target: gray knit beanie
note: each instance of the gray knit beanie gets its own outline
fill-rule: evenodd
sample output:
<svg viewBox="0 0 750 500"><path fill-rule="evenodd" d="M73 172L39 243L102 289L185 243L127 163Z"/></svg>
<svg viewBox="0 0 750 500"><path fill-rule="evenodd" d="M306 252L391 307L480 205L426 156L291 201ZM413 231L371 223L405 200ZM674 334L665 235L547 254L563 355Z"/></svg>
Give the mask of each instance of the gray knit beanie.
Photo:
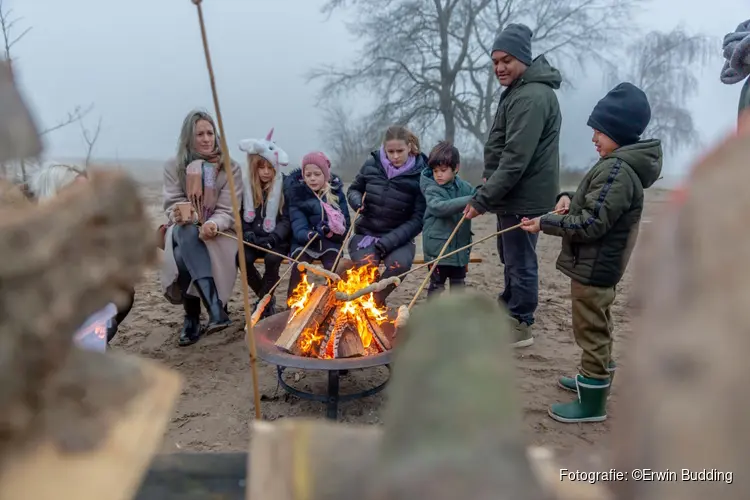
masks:
<svg viewBox="0 0 750 500"><path fill-rule="evenodd" d="M725 61L721 74L721 81L726 84L734 84L740 82L750 74L750 19L738 25L735 31L726 35L723 42L723 54Z"/></svg>
<svg viewBox="0 0 750 500"><path fill-rule="evenodd" d="M520 61L527 66L531 65L532 60L531 41L533 34L532 30L526 25L513 23L508 25L496 38L492 48L492 52L499 51L506 52Z"/></svg>

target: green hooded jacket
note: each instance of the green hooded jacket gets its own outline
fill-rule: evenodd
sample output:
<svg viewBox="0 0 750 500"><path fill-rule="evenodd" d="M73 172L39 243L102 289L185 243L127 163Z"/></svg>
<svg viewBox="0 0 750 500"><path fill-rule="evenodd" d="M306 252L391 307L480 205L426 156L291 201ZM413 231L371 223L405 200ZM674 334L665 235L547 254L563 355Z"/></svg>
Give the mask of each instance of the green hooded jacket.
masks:
<svg viewBox="0 0 750 500"><path fill-rule="evenodd" d="M618 284L624 273L636 241L644 202L644 190L654 184L660 175L662 167L662 149L660 141L653 139L622 147L599 160L586 175L572 196L568 215L546 215L541 217L541 228L544 233L563 237L562 249L557 261L557 268L566 275L585 285L605 287L612 287Z"/></svg>
<svg viewBox="0 0 750 500"><path fill-rule="evenodd" d="M485 146L484 158L486 183L478 190L470 204L480 213L489 212L504 214L538 214L550 211L554 206L554 200L559 191L559 137L562 117L555 90L560 88L562 78L559 71L551 66L543 55L537 57L521 76L502 93L495 117L494 123Z"/></svg>
<svg viewBox="0 0 750 500"><path fill-rule="evenodd" d="M457 175L454 180L441 186L434 179L433 172L429 167L422 171L420 182L420 188L425 198L427 207L425 212L422 233L424 259L428 261L437 258L441 250L462 217L463 212L475 190L469 183L463 180ZM447 253L472 243L471 220L465 220L454 237L447 249ZM437 264L462 267L469 264L470 248L442 260Z"/></svg>

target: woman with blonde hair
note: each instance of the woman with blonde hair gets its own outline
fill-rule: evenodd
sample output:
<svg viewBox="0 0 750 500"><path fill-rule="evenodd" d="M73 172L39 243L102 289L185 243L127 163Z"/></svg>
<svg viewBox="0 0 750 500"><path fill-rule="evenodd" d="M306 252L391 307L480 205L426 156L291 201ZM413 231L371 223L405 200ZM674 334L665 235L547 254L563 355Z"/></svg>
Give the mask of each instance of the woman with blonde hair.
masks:
<svg viewBox="0 0 750 500"><path fill-rule="evenodd" d="M164 170L163 206L168 222L165 234L165 245L161 273L161 283L166 298L173 304L182 304L184 309L184 322L179 341L180 346L192 345L203 335L222 330L231 324L226 305L232 293L237 274L236 266L237 242L231 238L218 235L219 231L234 235L234 219L228 178L223 165L223 155L229 153L221 151L213 118L206 111L194 110L189 113L183 121L175 158L167 163ZM237 200L241 199L241 172L238 163L231 161ZM208 312L208 324L203 329L200 322L201 302ZM190 217L183 217L181 209L189 204Z"/></svg>
<svg viewBox="0 0 750 500"><path fill-rule="evenodd" d="M349 243L349 256L359 265L384 263L386 269L382 276L383 279L398 275L411 268L416 252L415 238L422 231L426 202L420 187L421 172L427 167L427 156L421 152L418 137L403 126L395 125L386 129L382 146L371 154L350 186L347 193L349 203L354 211L362 208L361 217L355 227L355 234ZM388 295L396 288L394 284L374 294L375 301L383 306ZM367 195L363 204L363 196Z"/></svg>
<svg viewBox="0 0 750 500"><path fill-rule="evenodd" d="M43 163L30 181L30 187L31 193L38 203L45 203L53 199L60 193L78 184L88 183L88 176L85 168L77 165L65 164L54 162ZM135 296L135 289L131 287L124 287L129 296L129 301L123 306L117 308L117 315L108 323L107 332L107 344L111 341L117 333L120 325L125 319L133 307Z"/></svg>
<svg viewBox="0 0 750 500"><path fill-rule="evenodd" d="M288 205L283 194L283 177L282 168L288 165L288 155L271 141L273 129L265 139L247 139L240 142L240 149L247 154L248 169L243 169L243 239L258 246L275 252L286 256L290 248L289 238L291 229ZM244 256L247 267L247 283L259 299L268 293L279 279L279 270L283 259L276 255L245 246ZM275 314L275 297L270 302L263 311L261 319ZM263 257L264 271L262 276L255 266L255 259Z"/></svg>

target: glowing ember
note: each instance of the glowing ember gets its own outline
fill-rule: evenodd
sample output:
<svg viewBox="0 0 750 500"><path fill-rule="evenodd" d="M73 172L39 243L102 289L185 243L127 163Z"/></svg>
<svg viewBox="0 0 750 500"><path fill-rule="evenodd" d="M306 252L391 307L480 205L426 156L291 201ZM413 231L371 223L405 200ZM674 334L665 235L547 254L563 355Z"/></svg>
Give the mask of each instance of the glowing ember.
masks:
<svg viewBox="0 0 750 500"><path fill-rule="evenodd" d="M348 270L344 278L334 284L320 285L331 288L326 292L310 283L305 274L289 299L288 304L292 312L287 324L288 331L284 345L276 343L281 347L298 355L325 358L330 358L375 355L391 348L390 341L386 338L381 325L392 323L387 314L387 307L378 307L372 292L347 302L335 298L335 292L351 295L376 282L378 277L378 268L372 265L366 265L361 267ZM296 335L297 343L292 343Z"/></svg>

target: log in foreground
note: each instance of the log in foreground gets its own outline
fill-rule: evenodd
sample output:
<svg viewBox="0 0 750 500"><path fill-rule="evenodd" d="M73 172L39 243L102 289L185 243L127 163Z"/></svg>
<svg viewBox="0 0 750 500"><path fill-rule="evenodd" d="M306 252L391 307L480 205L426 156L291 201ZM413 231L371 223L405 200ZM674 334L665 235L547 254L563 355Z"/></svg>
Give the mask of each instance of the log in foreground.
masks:
<svg viewBox="0 0 750 500"><path fill-rule="evenodd" d="M113 301L117 303L126 300L122 290L140 276L145 265L155 260L154 232L139 201L136 184L122 174L93 172L90 183L72 188L47 204L31 209L0 208L0 348L0 474L0 498L129 498L161 437L179 383L177 376L148 364L106 354L83 351L73 346L73 333L88 316ZM81 478L96 475L109 483L109 492L103 493L103 482L93 478L88 483ZM50 486L58 495L48 496Z"/></svg>
<svg viewBox="0 0 750 500"><path fill-rule="evenodd" d="M354 426L315 421L287 420L278 423L254 422L250 450L253 466L249 474L248 499L287 500L306 498L310 500L379 499L409 499L454 500L458 498L489 500L581 500L589 498L609 499L600 485L577 484L575 493L552 495L560 489L559 477L550 478L548 467L533 466L523 442L520 421L521 410L516 398L514 366L509 347L510 326L507 317L491 298L471 294L453 295L439 298L417 309L407 327L404 344L396 354L387 410L382 428ZM602 493L599 497L581 497L582 493Z"/></svg>
<svg viewBox="0 0 750 500"><path fill-rule="evenodd" d="M37 133L37 129L15 85L11 65L3 59L0 63L0 162L37 157L42 151L41 142Z"/></svg>
<svg viewBox="0 0 750 500"><path fill-rule="evenodd" d="M721 145L696 166L689 186L648 229L636 267L637 294L644 309L631 345L629 370L616 377L621 383L621 402L614 432L617 457L615 466L620 470L633 467L676 471L677 481L631 481L613 484L619 500L733 500L746 497L745 489L750 475L750 435L746 418L750 411L750 394L748 390L750 339L747 331L750 320L750 233L744 229L744 221L750 208L746 187L750 184L750 138L733 138ZM714 481L681 480L681 469L714 471ZM731 480L725 475L733 472Z"/></svg>

